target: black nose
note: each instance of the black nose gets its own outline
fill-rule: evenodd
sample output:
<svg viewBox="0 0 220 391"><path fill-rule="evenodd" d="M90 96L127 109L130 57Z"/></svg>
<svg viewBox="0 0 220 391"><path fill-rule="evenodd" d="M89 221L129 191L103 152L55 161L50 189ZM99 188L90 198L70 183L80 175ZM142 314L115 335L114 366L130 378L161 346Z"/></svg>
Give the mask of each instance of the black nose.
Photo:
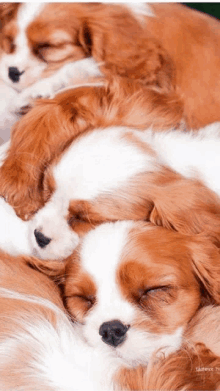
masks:
<svg viewBox="0 0 220 391"><path fill-rule="evenodd" d="M119 321L117 320L113 320L115 321L106 322L101 325L99 331L99 333L102 337L103 342L112 346L116 347L120 344L125 340L125 335L129 327L124 325Z"/></svg>
<svg viewBox="0 0 220 391"><path fill-rule="evenodd" d="M19 81L20 76L25 72L23 71L20 72L18 68L14 67L9 67L8 74L9 78L15 83Z"/></svg>
<svg viewBox="0 0 220 391"><path fill-rule="evenodd" d="M39 245L39 247L43 248L47 246L50 243L51 239L45 236L39 231L35 229L34 232L35 237L38 245Z"/></svg>

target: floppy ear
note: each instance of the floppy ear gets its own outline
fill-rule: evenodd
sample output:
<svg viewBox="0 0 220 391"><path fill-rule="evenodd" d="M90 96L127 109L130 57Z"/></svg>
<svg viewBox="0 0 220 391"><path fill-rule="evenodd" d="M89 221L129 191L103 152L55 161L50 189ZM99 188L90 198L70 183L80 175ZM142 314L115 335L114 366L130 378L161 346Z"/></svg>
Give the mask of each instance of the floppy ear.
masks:
<svg viewBox="0 0 220 391"><path fill-rule="evenodd" d="M190 252L191 252L192 266L195 274L205 290L211 298L215 304L220 304L220 251L212 242L202 235L199 235L193 238L195 239L189 244Z"/></svg>
<svg viewBox="0 0 220 391"><path fill-rule="evenodd" d="M3 164L0 169L1 182L0 185L0 194L7 199L8 203L13 206L18 216L23 219L27 219L41 207L43 206L42 191L42 183L45 169L55 157L59 156L77 134L86 129L90 124L89 110L83 109L77 102L77 95L74 101L74 92L72 98L73 102L69 99L69 92L53 100L41 100L19 121L14 126L9 150Z"/></svg>
<svg viewBox="0 0 220 391"><path fill-rule="evenodd" d="M20 5L20 3L0 3L0 28L2 27L13 18L18 9L18 8Z"/></svg>
<svg viewBox="0 0 220 391"><path fill-rule="evenodd" d="M173 62L169 55L155 39L143 29L142 25L126 7L118 5L104 7L100 6L84 18L79 34L79 41L86 54L93 57L98 63L102 64L101 69L105 75L118 75L135 80L139 80L142 84L151 86L162 91L168 91L174 88L175 82L175 71Z"/></svg>
<svg viewBox="0 0 220 391"><path fill-rule="evenodd" d="M66 264L66 260L61 262L59 261L52 261L48 260L48 261L43 260L43 261L37 258L32 257L28 257L30 258L27 258L26 264L33 269L38 271L52 279L53 281L57 283L57 285L62 285L62 284L64 280Z"/></svg>
<svg viewBox="0 0 220 391"><path fill-rule="evenodd" d="M207 188L201 183L197 181L181 178L164 185L158 185L154 191L153 201L154 205L150 215L150 221L156 225L163 226L166 228L174 230L184 234L190 234L204 233L220 248L220 203L216 194Z"/></svg>

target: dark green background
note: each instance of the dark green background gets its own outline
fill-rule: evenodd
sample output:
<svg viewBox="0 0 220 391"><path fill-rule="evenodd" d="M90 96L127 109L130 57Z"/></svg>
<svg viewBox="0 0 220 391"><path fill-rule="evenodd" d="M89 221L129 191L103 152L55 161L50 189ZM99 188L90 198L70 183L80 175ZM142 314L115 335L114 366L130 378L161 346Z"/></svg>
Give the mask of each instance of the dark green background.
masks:
<svg viewBox="0 0 220 391"><path fill-rule="evenodd" d="M190 7L211 15L219 19L220 19L220 3L182 3Z"/></svg>

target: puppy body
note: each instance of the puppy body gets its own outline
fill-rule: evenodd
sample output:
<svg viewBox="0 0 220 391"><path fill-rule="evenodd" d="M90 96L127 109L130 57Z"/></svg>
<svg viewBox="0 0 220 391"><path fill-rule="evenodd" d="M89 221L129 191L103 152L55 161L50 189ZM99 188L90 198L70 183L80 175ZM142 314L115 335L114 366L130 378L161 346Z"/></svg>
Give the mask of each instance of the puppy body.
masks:
<svg viewBox="0 0 220 391"><path fill-rule="evenodd" d="M92 83L88 85L68 90L58 95L52 100L42 100L17 123L12 134L10 148L5 161L1 169L1 177L0 192L15 209L17 214L21 217L29 216L43 205L40 190L45 167L68 146L77 135L87 130L99 127L104 128L108 126L119 126L123 125L143 129L152 125L155 131L181 126L182 122L182 105L176 93L161 94L146 87L140 88L139 84L132 81L126 81L121 78L116 78L105 85Z"/></svg>
<svg viewBox="0 0 220 391"><path fill-rule="evenodd" d="M66 85L75 84L76 80L105 75L119 75L127 79L137 80L143 85L148 85L155 90L162 92L175 90L183 100L184 113L188 128L199 128L219 119L218 76L220 66L218 40L220 33L220 26L217 20L179 4L143 4L139 5L109 4L52 3L44 4L5 4L0 7L0 18L2 23L0 72L2 80L16 90L23 91L18 97L18 107L27 105L32 98L52 96L57 90Z"/></svg>
<svg viewBox="0 0 220 391"><path fill-rule="evenodd" d="M118 372L115 376L117 389L148 390L155 389L159 390L168 389L172 390L191 389L211 390L218 389L220 382L219 366L220 362L218 337L219 307L208 306L198 310L207 294L207 288L215 304L219 304L219 288L213 290L212 277L219 286L219 252L216 247L203 237L182 235L147 223L125 222L102 224L84 237L79 247L68 260L65 272L64 287L65 303L74 321L78 321L83 335L90 345L110 354L113 360L120 357L122 361ZM201 273L206 264L206 275ZM214 347L215 336L218 338ZM206 286L204 291L204 281Z"/></svg>
<svg viewBox="0 0 220 391"><path fill-rule="evenodd" d="M44 207L37 212L33 219L32 241L38 255L45 259L61 257L63 252L67 256L77 244L78 238L93 227L103 222L128 219L137 220L149 220L184 233L197 233L204 232L211 237L219 245L220 224L219 219L220 208L219 197L220 186L218 173L220 164L219 157L219 124L213 124L208 128L200 130L197 134L176 132L154 133L149 130L142 132L123 127L111 127L103 129L97 129L80 135L48 168L45 175L43 196L46 202ZM48 245L40 249L34 231L38 231L51 240ZM62 232L58 229L62 226Z"/></svg>
<svg viewBox="0 0 220 391"><path fill-rule="evenodd" d="M147 223L120 222L113 224L105 224L92 231L85 237L77 251L67 260L67 264L56 262L45 264L36 259L26 257L14 258L1 253L0 262L1 277L0 300L1 315L0 328L0 384L2 390L42 391L115 390L143 390L162 389L165 384L172 390L181 389L180 385L188 389L217 389L218 373L212 380L209 372L202 376L194 376L191 358L195 358L194 365L203 363L210 368L219 365L218 357L203 347L197 347L195 355L190 347L187 354L182 351L183 335L189 321L198 307L204 293L200 291L201 278L200 272L204 265L207 270L205 280L207 292L215 303L219 303L219 286L216 291L212 280L219 281L218 270L213 266L218 264L217 259L219 255L216 247L203 238L181 235ZM115 347L104 342L104 335L99 334L101 323L111 319L129 322L126 338ZM58 289L52 280L32 267L36 266L50 276L59 276L64 286L65 302L74 322L72 325L64 310ZM200 321L203 317L198 316L187 338L190 343L192 335L200 332ZM203 341L204 336L201 332L194 341ZM210 317L215 317L210 306ZM169 316L169 310L177 316ZM106 264L106 255L111 261ZM169 367L173 370L171 377ZM185 375L188 368L187 379Z"/></svg>

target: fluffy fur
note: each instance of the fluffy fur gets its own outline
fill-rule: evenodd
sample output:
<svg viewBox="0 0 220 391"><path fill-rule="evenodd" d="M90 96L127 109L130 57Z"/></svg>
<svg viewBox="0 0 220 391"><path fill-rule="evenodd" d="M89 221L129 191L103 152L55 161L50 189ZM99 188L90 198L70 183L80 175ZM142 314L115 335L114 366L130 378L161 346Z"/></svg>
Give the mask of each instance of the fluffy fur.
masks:
<svg viewBox="0 0 220 391"><path fill-rule="evenodd" d="M219 197L220 193L219 174L219 124L213 124L209 128L201 129L197 134L172 131L160 133L153 132L149 129L143 132L126 127L109 127L104 129L100 128L85 132L73 141L46 169L42 183L43 189L41 194L45 205L32 217L32 243L38 256L44 259L62 258L71 253L80 237L93 227L107 221L129 220L149 220L155 223L186 234L195 233L206 233L218 247L220 243L220 204ZM43 246L36 236L43 236L47 243Z"/></svg>
<svg viewBox="0 0 220 391"><path fill-rule="evenodd" d="M0 390L21 391L73 391L150 390L154 389L187 390L211 390L218 389L219 381L219 354L220 348L218 339L219 309L209 306L201 309L187 327L188 322L206 291L199 290L200 280L199 270L204 261L207 268L206 280L209 298L219 303L219 297L214 290L210 270L219 255L215 247L204 239L188 237L143 223L123 222L103 225L88 235L73 256L64 263L54 262L45 264L35 258L25 257L14 258L2 253L0 255L0 307L1 311L0 328ZM114 316L132 322L128 331L124 347L112 348L103 342L98 332L99 323ZM59 279L65 287L64 294L65 302L75 322L71 323L64 309L57 285L52 280ZM103 254L109 256L112 262L108 264L109 276L106 286L102 286L100 278L106 276L106 265L103 261ZM151 240L158 241L157 236L161 244L160 252L154 257L156 249ZM135 280L133 270L136 262L136 271L141 270L142 279ZM175 308L180 317L164 316ZM161 275L161 262L166 264L167 276ZM153 283L154 273L158 284L151 291L149 283ZM147 284L148 292L143 292L143 283ZM210 331L210 321L217 326ZM149 360L149 346L154 354ZM202 251L204 259L197 259ZM118 276L113 284L114 272ZM148 279L143 273L143 267L148 275ZM187 304L181 303L188 296ZM157 328L155 339L151 338ZM97 255L95 262L90 258ZM182 332L187 325L185 336ZM110 293L112 300L107 300ZM146 341L148 347L145 355ZM97 289L94 294L94 283ZM201 371L204 367L210 370ZM141 283L141 291L137 286ZM100 312L102 305L105 310ZM91 245L94 251L90 253ZM176 246L177 240L180 246ZM134 295L132 300L130 294Z"/></svg>
<svg viewBox="0 0 220 391"><path fill-rule="evenodd" d="M183 390L218 390L220 379L219 367L220 363L219 322L219 307L207 306L199 310L202 305L212 302L219 305L219 250L202 235L187 236L145 223L126 221L104 224L91 231L84 237L79 246L65 264L49 263L45 264L38 261L35 265L45 273L60 279L63 288L64 302L72 318L78 325L83 337L92 348L99 351L113 363L118 361L118 371L114 374L115 390ZM117 334L111 324L116 322L119 328L122 324L127 330L118 343ZM100 332L106 324L110 325L105 334Z"/></svg>
<svg viewBox="0 0 220 391"><path fill-rule="evenodd" d="M175 93L160 94L146 87L140 88L138 83L126 81L120 78L114 78L107 86L97 85L90 85L68 90L58 95L52 100L42 100L23 118L17 124L12 135L11 144L7 158L1 170L1 177L0 192L15 209L17 214L23 218L30 215L43 205L40 190L45 167L68 146L77 135L87 130L97 127L103 127L117 125L135 126L141 129L151 126L156 130L166 129L172 127L180 127L182 122L182 109L181 102Z"/></svg>
<svg viewBox="0 0 220 391"><path fill-rule="evenodd" d="M0 258L1 281L0 296L1 319L0 324L0 339L1 343L0 354L0 386L2 391L37 391L54 391L103 390L108 391L113 389L112 375L117 371L116 363L111 364L107 357L105 358L102 353L92 348L83 340L77 327L71 324L64 310L58 289L55 284L42 274L30 267L29 263L35 261L30 258L13 258L1 253Z"/></svg>
<svg viewBox="0 0 220 391"><path fill-rule="evenodd" d="M190 9L180 4L132 4L128 5L122 4L39 3L33 5L25 4L3 3L0 8L0 16L2 25L1 38L2 51L0 65L0 71L2 80L18 90L23 90L18 99L20 106L27 104L33 96L50 96L64 85L74 83L76 79L110 74L138 80L142 83L160 91L176 90L183 99L186 122L189 127L197 128L219 119L219 100L218 93L219 55L218 38L220 34L220 24L216 19ZM12 81L9 77L8 67L16 67L21 74L18 81ZM39 77L47 79L35 83Z"/></svg>
<svg viewBox="0 0 220 391"><path fill-rule="evenodd" d="M31 4L13 3L2 3L0 7L1 35L0 73L2 80L11 88L22 93L14 96L12 106L10 97L13 93L5 85L5 92L7 112L3 109L4 125L9 120L13 122L16 110L30 103L31 99L40 96L46 97L51 96L62 87L91 77L117 75L136 80L161 92L175 90L183 100L184 115L188 127L197 128L219 119L219 96L218 92L219 56L218 37L220 33L220 23L213 18L190 9L180 4L121 4L39 3ZM19 76L10 76L9 68L15 68Z"/></svg>
<svg viewBox="0 0 220 391"><path fill-rule="evenodd" d="M11 255L23 255L21 254L29 255L33 255L33 249L31 246L30 234L31 230L31 222L29 221L26 222L21 220L16 214L13 208L0 196L0 249L6 252ZM4 160L11 142L7 142L0 147L0 167Z"/></svg>

